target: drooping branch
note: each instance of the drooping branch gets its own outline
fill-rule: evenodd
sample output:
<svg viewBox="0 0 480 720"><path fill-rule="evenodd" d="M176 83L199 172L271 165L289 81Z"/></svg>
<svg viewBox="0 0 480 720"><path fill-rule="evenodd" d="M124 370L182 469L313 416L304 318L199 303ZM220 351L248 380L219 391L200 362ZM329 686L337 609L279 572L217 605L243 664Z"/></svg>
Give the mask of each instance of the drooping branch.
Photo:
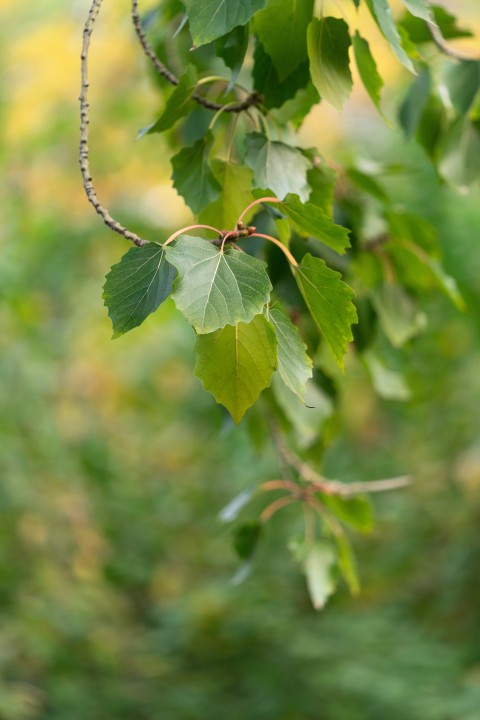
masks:
<svg viewBox="0 0 480 720"><path fill-rule="evenodd" d="M90 170L89 157L89 114L88 91L89 86L88 77L88 57L92 32L103 0L93 0L83 32L83 40L81 56L81 91L79 99L80 103L80 136L79 159L84 188L88 199L107 226L139 247L145 245L148 241L130 231L111 216L108 210L99 201L93 182Z"/></svg>
<svg viewBox="0 0 480 720"><path fill-rule="evenodd" d="M438 26L432 23L427 23L428 28L434 42L438 49L444 54L458 61L474 61L480 59L475 57L471 57L451 47L444 38L440 29Z"/></svg>
<svg viewBox="0 0 480 720"><path fill-rule="evenodd" d="M142 26L138 8L138 0L132 0L131 11L132 22L139 41L144 53L158 73L174 86L178 85L179 80L173 72L159 59L147 38ZM192 99L205 108L216 111L220 110L231 113L239 113L244 111L248 111L251 107L260 105L261 97L256 91L253 91L241 102L223 104L211 101L196 92L192 94Z"/></svg>

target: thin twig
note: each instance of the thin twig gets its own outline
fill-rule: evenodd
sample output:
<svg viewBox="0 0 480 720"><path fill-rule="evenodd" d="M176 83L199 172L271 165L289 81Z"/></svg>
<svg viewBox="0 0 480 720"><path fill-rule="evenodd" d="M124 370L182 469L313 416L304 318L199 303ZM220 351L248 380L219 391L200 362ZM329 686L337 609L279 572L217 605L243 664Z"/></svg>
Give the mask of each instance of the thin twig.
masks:
<svg viewBox="0 0 480 720"><path fill-rule="evenodd" d="M480 58L470 57L452 47L448 44L443 36L439 27L432 23L428 22L427 25L433 40L438 49L444 54L456 60L463 61L474 61Z"/></svg>
<svg viewBox="0 0 480 720"><path fill-rule="evenodd" d="M88 79L88 56L92 32L103 0L93 0L83 32L83 40L81 56L81 91L79 99L80 103L80 136L79 159L84 188L88 199L107 226L139 247L145 245L148 241L131 232L112 217L107 209L100 204L92 179L89 163L89 114L88 91L89 84Z"/></svg>
<svg viewBox="0 0 480 720"><path fill-rule="evenodd" d="M141 46L145 54L159 74L167 80L172 85L178 85L179 80L172 71L167 68L163 62L159 59L154 50L149 43L141 24L141 20L138 9L138 0L132 0L131 14L133 25ZM192 98L199 104L208 109L216 111L221 110L228 112L239 113L244 111L248 111L251 107L259 105L262 99L259 93L253 91L248 95L246 99L240 102L223 104L211 101L197 93L193 93Z"/></svg>

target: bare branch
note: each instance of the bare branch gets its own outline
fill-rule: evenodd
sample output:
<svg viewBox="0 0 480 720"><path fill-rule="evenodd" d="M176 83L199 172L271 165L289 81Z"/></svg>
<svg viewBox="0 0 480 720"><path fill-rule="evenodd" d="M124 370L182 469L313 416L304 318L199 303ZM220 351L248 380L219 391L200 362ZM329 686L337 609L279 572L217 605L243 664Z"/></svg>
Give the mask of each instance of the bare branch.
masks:
<svg viewBox="0 0 480 720"><path fill-rule="evenodd" d="M80 103L80 136L79 159L84 188L88 199L107 226L139 247L145 245L148 241L131 232L112 217L107 209L100 204L92 179L89 163L89 114L88 91L89 84L88 79L88 56L92 32L103 0L93 0L83 32L83 40L81 56L81 91L79 99Z"/></svg>
<svg viewBox="0 0 480 720"><path fill-rule="evenodd" d="M131 14L133 25L141 46L145 54L159 74L167 80L172 85L178 85L179 81L173 72L160 60L151 46L142 27L138 7L138 0L132 0ZM225 112L238 113L249 110L251 107L259 105L261 101L261 96L255 91L249 94L245 100L237 103L230 103L222 104L211 101L197 93L192 94L192 99L205 108L216 111L221 110Z"/></svg>
<svg viewBox="0 0 480 720"><path fill-rule="evenodd" d="M440 51L446 55L456 60L463 61L474 61L479 59L477 58L468 56L452 47L447 43L438 26L432 23L427 23L428 28L435 44Z"/></svg>

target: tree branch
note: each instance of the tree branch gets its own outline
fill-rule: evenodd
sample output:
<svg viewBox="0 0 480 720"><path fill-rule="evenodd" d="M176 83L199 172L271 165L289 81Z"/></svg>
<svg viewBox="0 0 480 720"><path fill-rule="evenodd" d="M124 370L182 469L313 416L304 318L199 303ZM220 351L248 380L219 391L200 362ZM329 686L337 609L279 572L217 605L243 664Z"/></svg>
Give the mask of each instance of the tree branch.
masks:
<svg viewBox="0 0 480 720"><path fill-rule="evenodd" d="M138 0L132 0L131 10L131 14L133 25L141 46L145 54L159 74L167 80L172 85L178 85L179 81L175 74L166 67L164 63L160 60L151 46L142 27L138 9ZM211 101L197 93L193 93L192 98L199 104L208 109L216 111L221 110L225 112L238 113L249 110L251 107L256 106L261 103L261 96L255 90L249 94L245 100L237 103L230 103L222 104Z"/></svg>
<svg viewBox="0 0 480 720"><path fill-rule="evenodd" d="M441 32L440 28L432 23L427 22L427 26L434 42L438 49L444 54L456 60L463 61L474 61L479 59L477 58L468 56L450 46L446 41Z"/></svg>
<svg viewBox="0 0 480 720"><path fill-rule="evenodd" d="M107 209L100 204L92 179L89 163L89 114L88 91L89 84L88 79L88 56L92 32L103 0L93 0L83 32L83 40L81 56L81 92L79 97L80 105L80 133L79 162L85 191L89 201L108 227L140 247L144 246L148 241L131 232L112 217Z"/></svg>

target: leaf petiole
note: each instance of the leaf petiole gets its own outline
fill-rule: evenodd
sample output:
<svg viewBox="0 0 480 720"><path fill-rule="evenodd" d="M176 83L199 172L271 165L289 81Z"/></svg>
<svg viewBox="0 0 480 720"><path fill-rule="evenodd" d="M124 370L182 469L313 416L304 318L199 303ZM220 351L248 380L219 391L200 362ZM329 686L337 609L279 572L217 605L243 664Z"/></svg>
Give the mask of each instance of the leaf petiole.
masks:
<svg viewBox="0 0 480 720"><path fill-rule="evenodd" d="M174 240L180 235L190 230L197 229L208 229L220 235L223 233L220 230L214 227L208 225L200 224L195 224L182 228L174 233L163 243L163 248L169 244Z"/></svg>

